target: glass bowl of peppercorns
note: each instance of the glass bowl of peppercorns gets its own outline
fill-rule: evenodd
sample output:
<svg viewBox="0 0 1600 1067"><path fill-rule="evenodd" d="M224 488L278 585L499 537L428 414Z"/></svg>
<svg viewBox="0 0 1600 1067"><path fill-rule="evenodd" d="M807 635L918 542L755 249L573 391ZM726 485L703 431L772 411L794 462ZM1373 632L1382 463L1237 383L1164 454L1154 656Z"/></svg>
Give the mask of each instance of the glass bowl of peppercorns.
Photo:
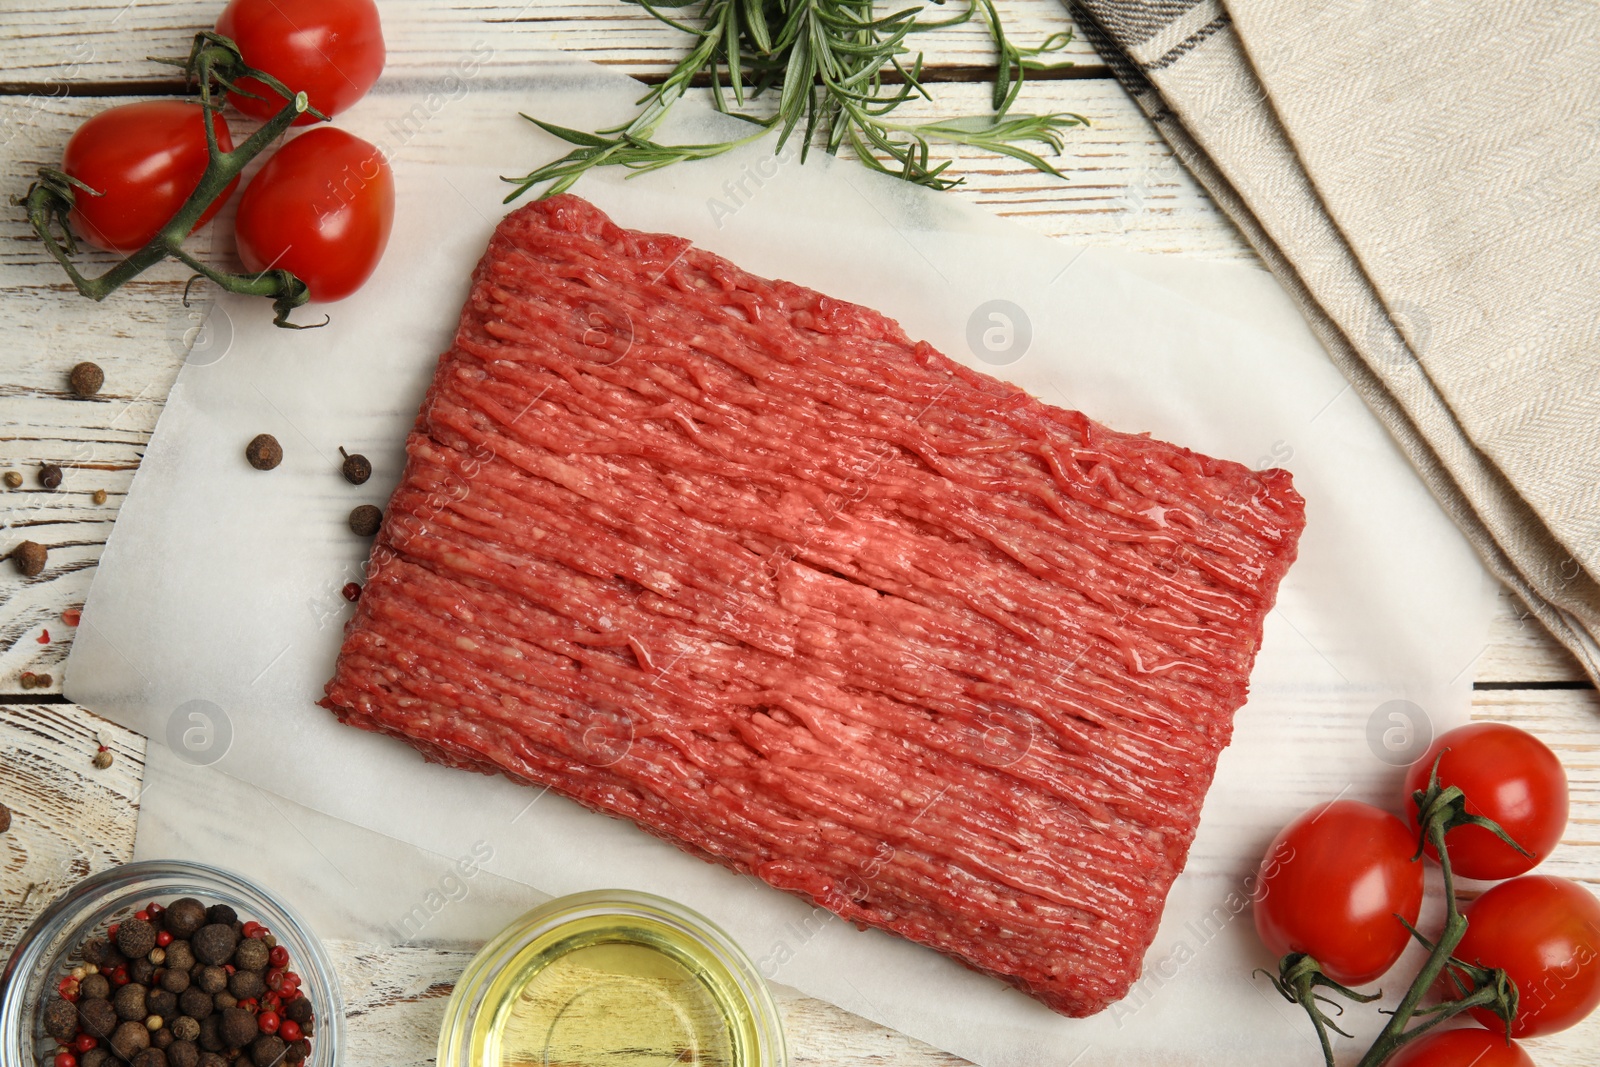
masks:
<svg viewBox="0 0 1600 1067"><path fill-rule="evenodd" d="M269 891L230 872L203 864L175 861L145 861L119 866L83 880L50 905L24 935L0 977L0 1067L330 1067L338 1061L343 1035L343 1003L333 968L320 942L294 910Z"/></svg>

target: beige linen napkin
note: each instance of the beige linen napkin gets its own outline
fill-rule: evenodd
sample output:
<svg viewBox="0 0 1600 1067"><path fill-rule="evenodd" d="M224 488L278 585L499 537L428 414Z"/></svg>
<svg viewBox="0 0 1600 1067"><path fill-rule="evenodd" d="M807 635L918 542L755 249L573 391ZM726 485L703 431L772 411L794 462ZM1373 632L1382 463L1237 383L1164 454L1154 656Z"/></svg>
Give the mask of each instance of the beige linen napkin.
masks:
<svg viewBox="0 0 1600 1067"><path fill-rule="evenodd" d="M1600 281L1600 5L1590 0L1228 0L1071 0L1072 12L1140 105L1297 300L1355 390L1389 427L1431 488L1488 563L1596 680L1600 680Z"/></svg>

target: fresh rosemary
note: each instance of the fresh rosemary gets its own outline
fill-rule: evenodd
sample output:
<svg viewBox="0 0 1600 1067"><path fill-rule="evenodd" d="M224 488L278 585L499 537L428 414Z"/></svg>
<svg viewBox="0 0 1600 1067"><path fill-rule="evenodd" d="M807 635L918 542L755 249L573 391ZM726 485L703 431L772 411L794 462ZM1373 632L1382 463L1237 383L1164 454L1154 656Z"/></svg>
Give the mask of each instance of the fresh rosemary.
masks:
<svg viewBox="0 0 1600 1067"><path fill-rule="evenodd" d="M1016 158L1043 172L1061 177L1040 152L1060 153L1063 131L1089 123L1072 113L1028 114L1011 112L1028 72L1070 65L1046 63L1040 58L1063 48L1073 39L1070 31L1056 32L1035 48L1019 47L1008 37L992 0L969 0L966 9L941 21L920 21L917 5L879 16L872 0L625 0L696 39L688 54L638 101L640 111L629 123L588 133L523 115L542 129L574 146L566 155L510 182L508 202L547 182L541 197L562 193L592 168L613 165L644 173L687 160L709 158L777 132L776 153L799 132L802 161L814 143L833 155L847 148L867 167L934 189L948 189L962 180L945 175L951 161L933 159L933 143L968 145ZM922 56L906 45L907 34L975 21L984 23L1000 55L990 114L916 123L890 121L889 114L914 95L932 100L922 81ZM661 121L697 79L708 82L716 110L750 122L756 127L748 137L706 144L662 144L653 139ZM774 92L777 100L769 115L753 117L735 110Z"/></svg>

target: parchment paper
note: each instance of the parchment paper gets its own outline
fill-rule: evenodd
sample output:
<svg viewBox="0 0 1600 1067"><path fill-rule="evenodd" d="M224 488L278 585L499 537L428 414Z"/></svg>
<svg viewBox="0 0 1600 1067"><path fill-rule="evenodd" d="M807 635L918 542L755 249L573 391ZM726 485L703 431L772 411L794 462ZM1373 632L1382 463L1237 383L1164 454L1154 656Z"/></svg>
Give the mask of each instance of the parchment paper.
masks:
<svg viewBox="0 0 1600 1067"><path fill-rule="evenodd" d="M1254 466L1287 466L1308 502L1309 526L1273 613L1232 746L1223 756L1187 869L1176 884L1142 981L1126 1001L1090 1020L1069 1020L934 953L875 931L863 932L782 894L689 857L629 826L506 781L426 765L406 746L341 726L313 704L330 674L348 609L338 590L359 577L364 546L344 525L355 503L384 503L403 462L402 444L438 354L448 345L471 270L499 213L504 188L487 168L401 164L396 230L387 257L364 291L330 308L327 328L295 333L274 329L259 302L222 301L176 384L101 562L66 671L69 697L172 748L151 763L147 818L162 804L161 768L198 763L450 860L485 844L490 872L553 894L603 887L636 887L682 900L725 926L770 977L986 1065L1175 1063L1277 1064L1314 1055L1308 1024L1249 972L1270 962L1256 944L1245 903L1253 870L1275 829L1308 804L1342 794L1394 803L1403 755L1465 715L1473 663L1483 648L1494 590L1473 553L1324 356L1270 276L1252 269L1069 247L1000 223L978 209L837 163L776 161L760 147L634 180L586 179L579 189L623 225L680 233L750 269L880 308L947 353L1123 430L1144 431ZM586 66L554 65L528 88L528 110L584 127L625 114L638 86ZM277 435L286 458L271 474L248 468L242 446L259 431ZM375 477L358 489L338 477L339 445L371 457ZM519 162L549 143L508 115L506 153ZM712 138L727 120L689 116L663 139Z"/></svg>

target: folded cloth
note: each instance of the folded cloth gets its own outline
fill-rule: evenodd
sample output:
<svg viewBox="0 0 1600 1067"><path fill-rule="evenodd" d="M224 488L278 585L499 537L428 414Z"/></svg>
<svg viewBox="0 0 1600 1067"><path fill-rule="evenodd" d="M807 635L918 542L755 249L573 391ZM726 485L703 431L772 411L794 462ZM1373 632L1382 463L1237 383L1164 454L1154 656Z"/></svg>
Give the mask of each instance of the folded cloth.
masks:
<svg viewBox="0 0 1600 1067"><path fill-rule="evenodd" d="M1353 387L1390 430L1488 565L1600 682L1600 274L1600 7L1587 0L1507 4L1499 0L1112 0L1068 0L1081 27L1180 158L1225 209L1292 295Z"/></svg>

